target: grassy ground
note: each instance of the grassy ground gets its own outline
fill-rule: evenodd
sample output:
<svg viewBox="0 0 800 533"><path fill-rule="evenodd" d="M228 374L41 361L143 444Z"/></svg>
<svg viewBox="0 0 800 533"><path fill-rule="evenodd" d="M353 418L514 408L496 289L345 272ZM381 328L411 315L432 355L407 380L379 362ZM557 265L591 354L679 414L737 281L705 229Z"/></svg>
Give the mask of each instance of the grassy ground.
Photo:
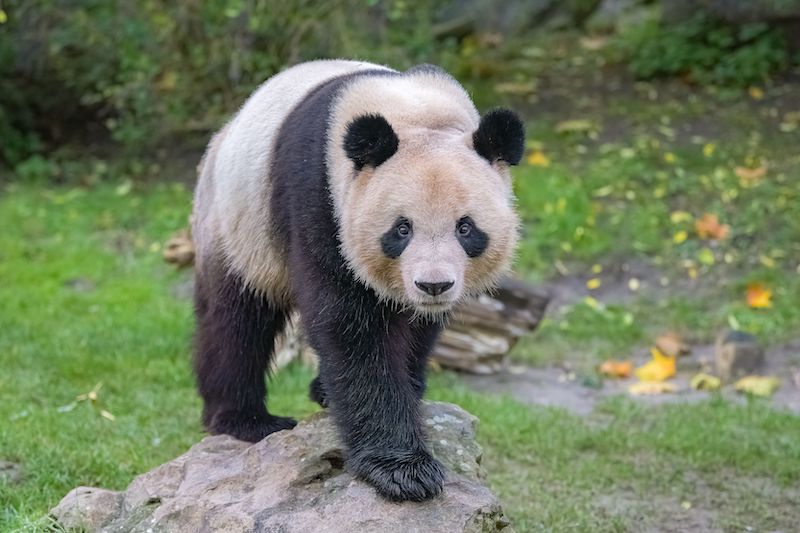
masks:
<svg viewBox="0 0 800 533"><path fill-rule="evenodd" d="M577 360L590 367L603 357L628 354L664 328L676 329L692 341L707 342L718 328L734 322L759 335L768 344L788 339L800 332L800 204L798 134L788 113L798 105L786 87L767 88L765 98L687 90L669 84L601 90L582 77L585 98L564 99L564 88L575 81L570 61L553 79L542 81L535 101L528 104L531 149L542 153L516 172L516 185L525 224L518 270L528 278L577 289L514 354L519 361L541 364ZM18 184L6 187L0 201L0 458L21 468L21 480L0 477L0 530L42 530L42 515L76 484L123 488L134 476L181 453L202 436L189 359L192 325L191 306L183 291L188 277L161 262L161 242L186 223L191 193L178 184L137 185L114 179L111 183L53 187ZM800 418L755 400L738 406L716 397L696 404L647 407L625 398L607 399L587 418L556 408L534 407L468 390L452 374L433 375L429 397L458 403L481 418L480 437L492 486L502 497L518 531L793 530L800 504ZM270 394L274 412L303 416L316 408L305 398L310 371L292 366L276 380ZM699 238L693 230L693 220L709 211L731 226L730 237L717 243ZM760 280L774 291L771 309L749 309L743 298L746 284ZM762 168L766 175L749 181L736 175L736 167ZM95 400L77 400L101 383ZM601 286L588 290L586 280L598 278ZM637 291L628 288L631 276L641 282Z"/></svg>

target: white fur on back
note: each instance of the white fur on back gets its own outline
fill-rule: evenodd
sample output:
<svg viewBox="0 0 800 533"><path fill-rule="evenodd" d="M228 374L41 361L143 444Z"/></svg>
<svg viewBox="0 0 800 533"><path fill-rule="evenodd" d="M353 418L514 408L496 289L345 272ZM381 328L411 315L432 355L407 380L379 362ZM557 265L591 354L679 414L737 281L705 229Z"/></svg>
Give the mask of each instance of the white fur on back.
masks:
<svg viewBox="0 0 800 533"><path fill-rule="evenodd" d="M270 178L268 174L276 135L289 113L313 88L330 79L364 69L386 68L367 63L339 60L322 60L300 64L272 77L253 93L237 114L212 140L201 165L193 215L193 228L199 261L221 251L229 264L251 286L280 301L287 301L289 286L286 262L274 244L270 229Z"/></svg>

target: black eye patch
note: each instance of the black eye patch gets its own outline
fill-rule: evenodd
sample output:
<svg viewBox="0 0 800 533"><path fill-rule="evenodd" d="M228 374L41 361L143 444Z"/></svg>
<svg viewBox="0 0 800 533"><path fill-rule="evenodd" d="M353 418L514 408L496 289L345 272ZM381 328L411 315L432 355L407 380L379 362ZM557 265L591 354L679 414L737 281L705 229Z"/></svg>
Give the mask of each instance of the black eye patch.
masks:
<svg viewBox="0 0 800 533"><path fill-rule="evenodd" d="M399 217L390 230L383 234L381 238L381 245L383 253L388 257L392 259L398 258L402 253L409 243L413 234L411 222L404 217Z"/></svg>
<svg viewBox="0 0 800 533"><path fill-rule="evenodd" d="M480 229L468 215L460 219L456 225L456 235L460 244L469 258L476 258L483 254L487 247L489 242L489 238L487 234Z"/></svg>

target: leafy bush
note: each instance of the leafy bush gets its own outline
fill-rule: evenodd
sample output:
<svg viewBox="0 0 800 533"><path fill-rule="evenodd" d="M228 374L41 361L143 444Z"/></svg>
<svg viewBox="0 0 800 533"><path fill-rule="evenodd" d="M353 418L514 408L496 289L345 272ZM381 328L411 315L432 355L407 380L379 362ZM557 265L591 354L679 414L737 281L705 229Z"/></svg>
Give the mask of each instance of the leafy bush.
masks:
<svg viewBox="0 0 800 533"><path fill-rule="evenodd" d="M332 57L360 57L403 66L410 62L429 59L433 49L429 28L432 0L383 1L337 0L322 2L311 0L205 0L201 2L171 2L167 0L118 1L12 0L0 4L7 18L0 28L0 97L0 159L15 165L30 156L72 139L90 140L108 135L128 147L153 146L173 134L211 130L263 80L287 66L306 59Z"/></svg>
<svg viewBox="0 0 800 533"><path fill-rule="evenodd" d="M737 27L718 21L702 14L680 24L664 25L656 20L650 20L623 35L623 46L629 58L631 71L638 77L645 79L669 76L684 76L694 83L732 86L744 86L763 82L771 76L784 70L789 65L789 55L784 37L780 32L764 23L745 24Z"/></svg>

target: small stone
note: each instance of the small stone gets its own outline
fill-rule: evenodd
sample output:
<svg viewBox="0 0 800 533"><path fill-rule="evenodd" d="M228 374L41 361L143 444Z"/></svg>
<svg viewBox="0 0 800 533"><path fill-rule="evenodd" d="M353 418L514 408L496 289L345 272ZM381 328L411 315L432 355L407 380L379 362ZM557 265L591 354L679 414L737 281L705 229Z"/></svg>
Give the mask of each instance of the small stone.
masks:
<svg viewBox="0 0 800 533"><path fill-rule="evenodd" d="M0 460L0 480L10 484L18 483L22 480L23 476L22 468L20 464L8 461Z"/></svg>
<svg viewBox="0 0 800 533"><path fill-rule="evenodd" d="M757 338L748 333L736 330L728 330L723 332L718 336L715 346L715 360L716 374L725 382L729 382L749 374L753 374L764 365L764 350L759 344Z"/></svg>

